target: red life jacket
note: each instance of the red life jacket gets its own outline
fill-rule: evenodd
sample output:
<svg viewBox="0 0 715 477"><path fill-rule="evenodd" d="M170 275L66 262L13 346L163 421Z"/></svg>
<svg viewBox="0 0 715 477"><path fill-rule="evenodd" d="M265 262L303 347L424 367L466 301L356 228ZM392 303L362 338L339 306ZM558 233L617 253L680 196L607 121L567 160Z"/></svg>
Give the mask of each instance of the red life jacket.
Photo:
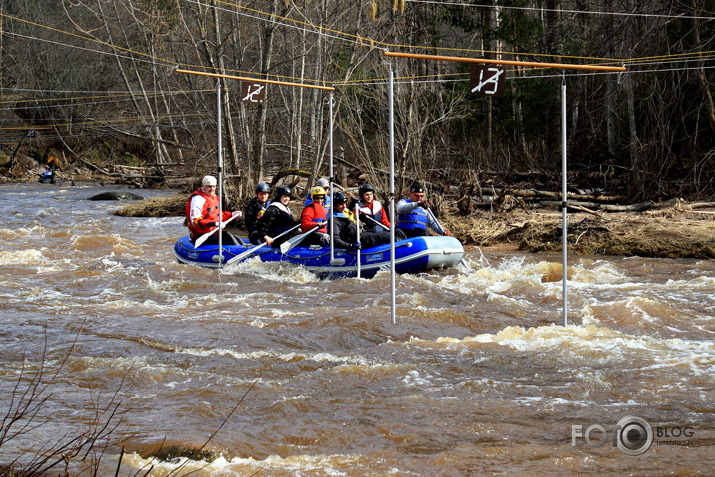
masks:
<svg viewBox="0 0 715 477"><path fill-rule="evenodd" d="M215 224L219 219L219 197L216 195L207 195L200 188L190 195L185 209L190 235L192 239L211 231L216 228ZM202 196L205 200L202 210L201 217L193 223L191 219L191 204L195 196ZM230 217L231 213L224 211L224 220L226 220L226 214Z"/></svg>
<svg viewBox="0 0 715 477"><path fill-rule="evenodd" d="M320 203L313 202L305 207L301 215L301 230L304 232L311 230L315 227L317 223L321 223L327 221L327 213L325 208ZM326 233L327 233L327 228L324 226L316 231Z"/></svg>

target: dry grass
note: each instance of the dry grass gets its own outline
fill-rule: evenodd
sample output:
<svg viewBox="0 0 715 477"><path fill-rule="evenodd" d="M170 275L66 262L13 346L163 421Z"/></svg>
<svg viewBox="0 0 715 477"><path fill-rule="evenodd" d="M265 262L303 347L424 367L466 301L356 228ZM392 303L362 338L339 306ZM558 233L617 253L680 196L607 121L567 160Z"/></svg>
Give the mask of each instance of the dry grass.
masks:
<svg viewBox="0 0 715 477"><path fill-rule="evenodd" d="M168 197L149 199L130 204L115 212L115 215L127 217L156 217L183 216L185 213L185 208L189 194Z"/></svg>
<svg viewBox="0 0 715 477"><path fill-rule="evenodd" d="M577 254L711 259L715 257L715 216L686 210L680 211L674 208L653 213L615 213L596 216L581 213L568 215L568 238L570 251ZM520 250L535 252L553 252L561 250L562 218L559 212L546 213L542 212L513 211L505 213L478 213L466 218L452 216L444 218L443 222L453 233L467 244L489 246L507 243L516 244Z"/></svg>

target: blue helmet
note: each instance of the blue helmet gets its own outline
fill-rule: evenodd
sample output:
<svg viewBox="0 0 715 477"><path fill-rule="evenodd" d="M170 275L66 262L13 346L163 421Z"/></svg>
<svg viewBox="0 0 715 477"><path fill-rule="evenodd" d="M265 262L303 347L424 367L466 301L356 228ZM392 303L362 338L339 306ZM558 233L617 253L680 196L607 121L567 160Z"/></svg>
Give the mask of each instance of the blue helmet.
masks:
<svg viewBox="0 0 715 477"><path fill-rule="evenodd" d="M264 182L261 182L256 185L255 191L256 193L263 192L270 192L270 185Z"/></svg>

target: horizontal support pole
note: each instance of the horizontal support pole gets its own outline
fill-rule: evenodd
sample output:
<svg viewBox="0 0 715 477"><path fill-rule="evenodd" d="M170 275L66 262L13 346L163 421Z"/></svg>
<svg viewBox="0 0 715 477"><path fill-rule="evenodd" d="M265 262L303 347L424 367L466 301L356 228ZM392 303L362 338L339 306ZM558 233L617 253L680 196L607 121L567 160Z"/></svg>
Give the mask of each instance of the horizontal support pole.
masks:
<svg viewBox="0 0 715 477"><path fill-rule="evenodd" d="M585 70L623 72L627 69L623 66L583 65L557 63L550 63L534 62L514 60L502 60L479 58L453 57L421 54L403 53L385 51L384 56L443 61L448 61L472 63L524 66L529 66L547 68Z"/></svg>
<svg viewBox="0 0 715 477"><path fill-rule="evenodd" d="M221 74L178 69L174 70L179 73L191 74L205 76L238 80L245 81L291 86L316 89L331 91L336 89L332 87L313 85L280 81L255 78L243 77Z"/></svg>

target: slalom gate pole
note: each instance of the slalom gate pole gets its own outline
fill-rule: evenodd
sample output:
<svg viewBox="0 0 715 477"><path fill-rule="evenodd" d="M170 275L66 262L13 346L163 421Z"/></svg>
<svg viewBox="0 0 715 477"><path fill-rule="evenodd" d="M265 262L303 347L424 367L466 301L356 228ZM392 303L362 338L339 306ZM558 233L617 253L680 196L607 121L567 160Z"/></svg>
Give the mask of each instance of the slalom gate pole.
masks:
<svg viewBox="0 0 715 477"><path fill-rule="evenodd" d="M567 134L566 130L567 126L567 98L565 77L562 77L561 94L561 123L562 135L561 139L562 153L562 275L562 309L563 327L567 326L568 322L568 298L567 287L568 278L567 274L568 256L568 239L567 190Z"/></svg>
<svg viewBox="0 0 715 477"><path fill-rule="evenodd" d="M361 236L360 231L359 208L359 204L357 202L355 205L356 231L356 239L357 243L360 243ZM361 250L362 249L358 248L356 253L357 261L357 278L361 278Z"/></svg>
<svg viewBox="0 0 715 477"><path fill-rule="evenodd" d="M389 173L390 181L390 216L392 219L390 231L390 272L391 294L391 323L396 325L396 272L395 261L396 257L395 248L395 225L396 221L395 208L395 187L394 146L395 142L394 137L394 71L390 63L389 84L389 147L390 169Z"/></svg>
<svg viewBox="0 0 715 477"><path fill-rule="evenodd" d="M223 192L222 153L222 110L221 87L220 79L217 79L217 170L217 175L219 203L219 227L218 248L219 268L223 268L223 226L222 222L223 212Z"/></svg>
<svg viewBox="0 0 715 477"><path fill-rule="evenodd" d="M331 202L330 213L330 228L329 232L330 236L330 263L333 264L335 260L334 255L334 245L333 241L334 223L334 205L332 196L334 192L333 171L334 157L333 128L334 130L333 115L334 100L332 91L329 96L329 160L329 171L330 197L326 196L326 203L329 198Z"/></svg>

